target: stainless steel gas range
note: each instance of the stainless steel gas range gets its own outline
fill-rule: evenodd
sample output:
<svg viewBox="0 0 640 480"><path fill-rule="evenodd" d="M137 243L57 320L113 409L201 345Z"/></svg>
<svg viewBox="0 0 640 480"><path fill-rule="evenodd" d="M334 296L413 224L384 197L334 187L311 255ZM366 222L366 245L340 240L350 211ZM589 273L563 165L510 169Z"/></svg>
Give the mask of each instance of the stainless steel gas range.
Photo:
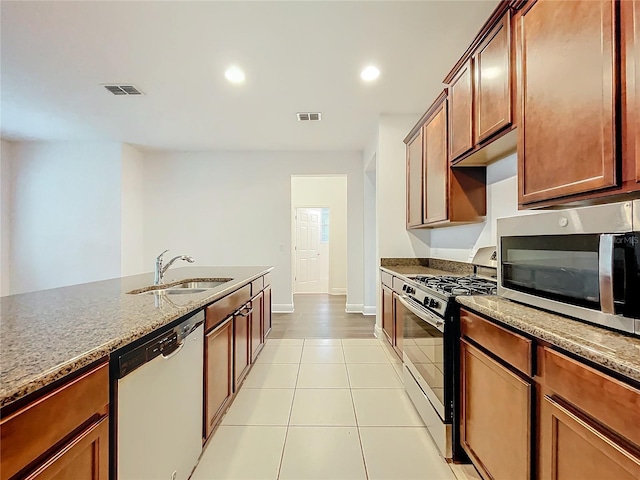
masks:
<svg viewBox="0 0 640 480"><path fill-rule="evenodd" d="M488 295L496 293L496 280L475 276L448 276L422 275L409 277L399 293L396 314L403 324L403 345L404 383L406 391L420 414L443 457L455 460L465 458L458 441L459 430L457 425L458 411L459 343L460 332L459 321L459 309L454 297L458 295ZM487 258L486 252L480 257ZM493 267L492 259L489 266Z"/></svg>

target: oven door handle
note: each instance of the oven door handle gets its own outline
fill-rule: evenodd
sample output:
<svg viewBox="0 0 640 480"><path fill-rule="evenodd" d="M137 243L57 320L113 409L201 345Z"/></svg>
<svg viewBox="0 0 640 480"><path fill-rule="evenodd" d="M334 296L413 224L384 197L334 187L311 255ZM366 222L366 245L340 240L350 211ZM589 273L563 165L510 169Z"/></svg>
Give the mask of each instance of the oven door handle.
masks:
<svg viewBox="0 0 640 480"><path fill-rule="evenodd" d="M613 279L615 240L624 235L604 234L600 235L598 262L599 260L599 282L600 302L601 312L609 314L615 314L614 291Z"/></svg>
<svg viewBox="0 0 640 480"><path fill-rule="evenodd" d="M425 311L421 311L412 305L407 301L409 297L405 295L401 295L397 297L401 303L410 311L427 323L428 323L440 331L444 333L444 322L436 316L429 313Z"/></svg>

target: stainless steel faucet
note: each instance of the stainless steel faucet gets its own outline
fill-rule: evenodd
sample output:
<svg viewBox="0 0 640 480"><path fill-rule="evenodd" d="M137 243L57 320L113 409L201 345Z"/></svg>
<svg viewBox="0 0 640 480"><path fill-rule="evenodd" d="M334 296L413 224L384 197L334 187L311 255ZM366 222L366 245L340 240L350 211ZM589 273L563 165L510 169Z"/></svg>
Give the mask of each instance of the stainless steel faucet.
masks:
<svg viewBox="0 0 640 480"><path fill-rule="evenodd" d="M173 258L165 265L163 261L163 255L170 250L166 250L159 254L156 258L155 265L154 284L159 285L163 283L163 278L165 273L170 266L177 260L182 260L186 261L190 263L194 263L195 261L191 256L185 255L180 255Z"/></svg>

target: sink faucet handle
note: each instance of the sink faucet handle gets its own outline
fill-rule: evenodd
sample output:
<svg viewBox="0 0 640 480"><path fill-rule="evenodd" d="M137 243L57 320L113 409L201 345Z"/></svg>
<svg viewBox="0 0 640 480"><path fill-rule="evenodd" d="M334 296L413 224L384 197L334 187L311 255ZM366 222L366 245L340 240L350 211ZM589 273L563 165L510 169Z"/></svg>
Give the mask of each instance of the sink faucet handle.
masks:
<svg viewBox="0 0 640 480"><path fill-rule="evenodd" d="M156 260L160 261L161 260L162 260L163 255L169 251L169 249L167 249L165 250L156 257Z"/></svg>

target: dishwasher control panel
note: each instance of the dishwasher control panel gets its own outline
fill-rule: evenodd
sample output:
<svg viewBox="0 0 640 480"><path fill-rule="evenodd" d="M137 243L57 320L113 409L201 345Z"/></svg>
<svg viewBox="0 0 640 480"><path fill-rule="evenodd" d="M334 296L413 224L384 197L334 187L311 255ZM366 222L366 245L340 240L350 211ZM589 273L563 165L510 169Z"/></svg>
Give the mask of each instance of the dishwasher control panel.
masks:
<svg viewBox="0 0 640 480"><path fill-rule="evenodd" d="M161 355L168 356L180 348L184 339L204 321L204 312L199 312L173 328L158 335L154 338L131 350L121 354L118 358L118 378L122 378L146 363Z"/></svg>

